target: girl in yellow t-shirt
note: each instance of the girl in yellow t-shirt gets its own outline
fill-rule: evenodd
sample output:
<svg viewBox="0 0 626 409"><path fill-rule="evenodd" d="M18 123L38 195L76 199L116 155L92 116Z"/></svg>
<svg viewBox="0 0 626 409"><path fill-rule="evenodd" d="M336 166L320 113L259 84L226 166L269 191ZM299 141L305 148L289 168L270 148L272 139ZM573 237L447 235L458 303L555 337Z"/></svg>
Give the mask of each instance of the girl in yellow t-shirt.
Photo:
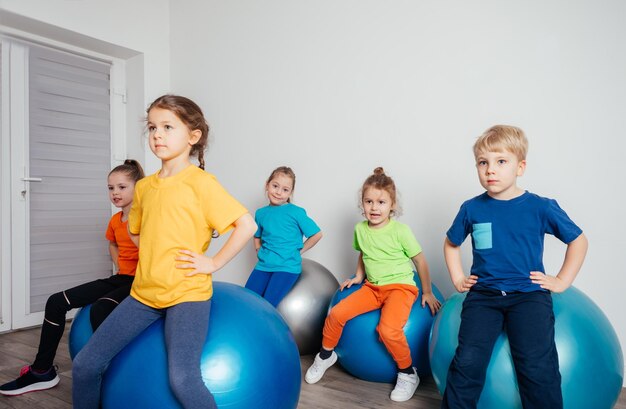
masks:
<svg viewBox="0 0 626 409"><path fill-rule="evenodd" d="M162 162L161 170L137 183L132 207L129 217L129 232L139 248L139 262L130 295L109 317L75 358L73 365L73 403L75 408L99 408L102 375L110 362L120 350L153 322L163 316L168 357L170 386L182 407L216 408L214 398L204 385L201 374L199 363L208 328L212 291L212 274L223 267L240 251L256 230L256 224L249 212L219 184L213 175L204 172L204 153L208 140L208 125L199 106L187 98L174 95L165 95L156 99L147 109L147 126L150 149ZM214 232L220 234L232 229L232 233L218 252L212 257L204 256ZM199 168L191 163L190 156L198 156Z"/></svg>

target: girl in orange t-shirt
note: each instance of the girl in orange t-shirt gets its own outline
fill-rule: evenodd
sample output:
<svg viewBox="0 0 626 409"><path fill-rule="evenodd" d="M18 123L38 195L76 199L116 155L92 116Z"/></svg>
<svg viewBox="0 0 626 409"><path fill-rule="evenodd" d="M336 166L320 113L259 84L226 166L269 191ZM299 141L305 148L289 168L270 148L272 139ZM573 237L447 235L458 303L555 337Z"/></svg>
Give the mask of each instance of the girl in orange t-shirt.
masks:
<svg viewBox="0 0 626 409"><path fill-rule="evenodd" d="M93 281L51 295L47 300L38 351L34 363L22 368L19 377L15 380L0 386L0 395L20 395L24 393L52 388L59 383L60 379L53 364L57 349L65 328L66 315L69 310L92 304L90 312L90 321L94 331L123 299L129 295L138 261L138 249L128 235L127 222L133 199L135 183L145 176L142 167L136 160L129 159L115 168L108 174L108 187L110 201L122 210L111 217L105 236L109 241L109 251L117 273L107 278Z"/></svg>

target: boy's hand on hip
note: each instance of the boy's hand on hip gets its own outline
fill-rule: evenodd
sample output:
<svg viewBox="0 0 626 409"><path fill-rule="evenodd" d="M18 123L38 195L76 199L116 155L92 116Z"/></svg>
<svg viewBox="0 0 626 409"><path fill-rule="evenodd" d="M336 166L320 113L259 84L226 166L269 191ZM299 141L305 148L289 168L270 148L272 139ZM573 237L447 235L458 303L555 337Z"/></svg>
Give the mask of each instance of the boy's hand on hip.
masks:
<svg viewBox="0 0 626 409"><path fill-rule="evenodd" d="M566 290L569 286L562 280L557 277L551 276L538 271L530 271L530 278L532 283L540 285L541 288L548 290L555 293L560 293Z"/></svg>
<svg viewBox="0 0 626 409"><path fill-rule="evenodd" d="M185 276L193 276L197 274L211 274L218 270L218 266L214 263L213 258L187 250L179 250L180 256L176 257L176 261L185 262L176 264L176 268L192 270L185 274Z"/></svg>
<svg viewBox="0 0 626 409"><path fill-rule="evenodd" d="M462 280L458 280L458 281L454 283L454 285L458 292L462 293L465 292L469 291L472 286L478 281L478 277L475 275L471 275L469 276L463 276Z"/></svg>

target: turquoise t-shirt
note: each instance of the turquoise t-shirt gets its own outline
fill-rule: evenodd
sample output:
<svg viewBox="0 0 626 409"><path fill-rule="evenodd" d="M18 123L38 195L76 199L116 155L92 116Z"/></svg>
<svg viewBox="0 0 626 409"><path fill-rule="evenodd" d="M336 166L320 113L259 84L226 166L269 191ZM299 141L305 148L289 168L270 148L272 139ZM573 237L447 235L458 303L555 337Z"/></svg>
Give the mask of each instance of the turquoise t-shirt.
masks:
<svg viewBox="0 0 626 409"><path fill-rule="evenodd" d="M355 226L353 247L362 253L367 280L374 285L401 284L415 285L413 267L411 259L423 250L409 227L392 219L386 226L376 229L369 228L367 221L360 222Z"/></svg>
<svg viewBox="0 0 626 409"><path fill-rule="evenodd" d="M271 272L284 272L300 274L302 260L300 252L303 246L303 236L307 238L319 232L320 228L306 213L305 209L289 203L278 206L269 205L256 211L255 218L258 227L255 237L261 239L261 246L257 254L258 260L255 268L262 271Z"/></svg>

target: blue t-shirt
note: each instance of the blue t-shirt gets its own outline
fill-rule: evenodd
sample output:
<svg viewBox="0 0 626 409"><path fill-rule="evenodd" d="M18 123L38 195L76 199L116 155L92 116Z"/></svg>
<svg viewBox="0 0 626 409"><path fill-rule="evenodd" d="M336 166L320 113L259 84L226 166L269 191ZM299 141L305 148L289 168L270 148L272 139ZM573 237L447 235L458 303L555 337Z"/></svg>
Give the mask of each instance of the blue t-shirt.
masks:
<svg viewBox="0 0 626 409"><path fill-rule="evenodd" d="M468 235L472 236L473 261L470 273L479 277L474 289L487 288L510 292L515 291L525 292L542 290L538 284L533 284L529 278L531 270L544 272L543 257L545 233L553 235L566 244L576 239L583 232L559 206L555 200L541 197L526 191L519 197L509 200L496 200L485 193L463 203L452 225L447 233L448 240L455 245L460 246Z"/></svg>
<svg viewBox="0 0 626 409"><path fill-rule="evenodd" d="M277 272L300 273L302 261L300 251L303 246L303 236L307 238L319 232L320 228L311 218L307 216L306 211L302 208L290 203L277 206L270 205L256 210L255 219L258 227L255 237L261 239L261 246L257 254L258 260L255 268L262 271L271 272Z"/></svg>

